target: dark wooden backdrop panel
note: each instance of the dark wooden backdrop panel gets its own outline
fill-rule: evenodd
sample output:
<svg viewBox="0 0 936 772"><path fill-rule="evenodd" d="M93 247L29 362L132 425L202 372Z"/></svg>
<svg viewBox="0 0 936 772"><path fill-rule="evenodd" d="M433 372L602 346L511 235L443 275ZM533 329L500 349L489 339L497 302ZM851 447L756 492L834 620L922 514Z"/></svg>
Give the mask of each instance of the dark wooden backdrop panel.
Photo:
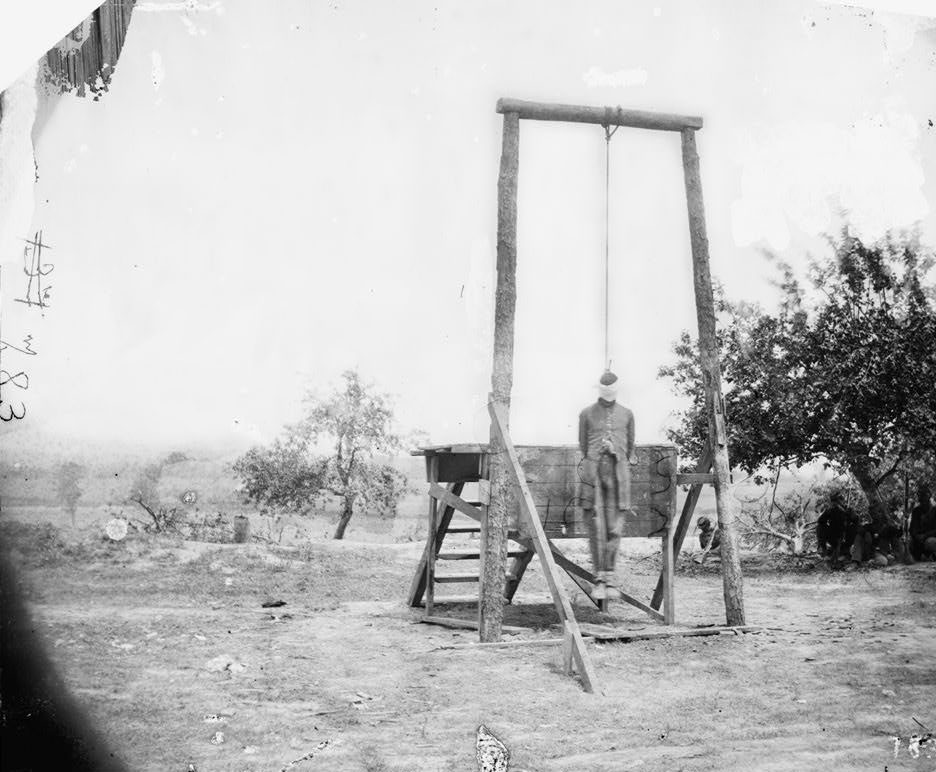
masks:
<svg viewBox="0 0 936 772"><path fill-rule="evenodd" d="M589 536L580 502L581 454L576 446L520 446L517 451L544 530L549 538L576 538ZM628 537L660 536L674 508L676 492L677 451L672 445L640 445L636 450L638 464L631 466L631 483L633 514L625 513L623 536ZM510 529L521 531L518 504L512 500L510 510Z"/></svg>
<svg viewBox="0 0 936 772"><path fill-rule="evenodd" d="M579 482L581 478L581 454L577 446L517 446L517 452L540 518L548 538L576 538L589 536L579 498ZM637 464L631 467L632 499L634 514L625 514L623 535L627 537L659 536L675 509L677 458L676 446L664 444L636 446ZM472 482L484 478L487 467L487 445L453 445L421 450L428 458L438 457L439 482ZM522 528L518 502L513 491L509 509L509 529L527 535Z"/></svg>

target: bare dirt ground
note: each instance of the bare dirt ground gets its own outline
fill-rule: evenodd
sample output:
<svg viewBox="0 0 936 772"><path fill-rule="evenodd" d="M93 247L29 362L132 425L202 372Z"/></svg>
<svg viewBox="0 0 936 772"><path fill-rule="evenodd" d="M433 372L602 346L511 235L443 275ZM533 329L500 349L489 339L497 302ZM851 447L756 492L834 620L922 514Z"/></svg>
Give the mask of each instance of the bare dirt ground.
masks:
<svg viewBox="0 0 936 772"><path fill-rule="evenodd" d="M35 623L69 687L131 770L222 772L246 770L475 770L475 732L482 722L510 748L512 771L545 772L564 770L936 770L936 753L925 746L914 759L907 747L908 736L936 723L936 563L831 573L823 566L748 558L745 589L748 623L767 629L749 634L588 645L605 696L586 695L577 681L561 674L559 646L445 649L440 647L476 641L476 633L422 625L404 601L421 546L319 541L296 547L207 544L133 535L120 544L104 541L97 530L52 531L41 525L10 522L5 513L1 535L20 573ZM683 559L676 583L678 622L691 625L724 623L718 566L699 567ZM554 638L556 620L535 561L505 621L535 626L525 638ZM644 551L623 560L618 573L636 594L649 597L660 563ZM623 627L646 627L641 613L622 604L611 616ZM607 622L577 592L574 600L583 620ZM264 610L262 602L276 599L287 605Z"/></svg>

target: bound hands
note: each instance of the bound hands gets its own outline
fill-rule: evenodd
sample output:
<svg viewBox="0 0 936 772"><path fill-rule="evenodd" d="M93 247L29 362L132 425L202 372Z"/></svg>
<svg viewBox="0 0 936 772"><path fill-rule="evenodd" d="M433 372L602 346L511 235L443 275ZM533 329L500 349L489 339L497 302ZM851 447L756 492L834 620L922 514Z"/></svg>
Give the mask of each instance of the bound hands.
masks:
<svg viewBox="0 0 936 772"><path fill-rule="evenodd" d="M601 450L602 452L611 454L617 456L618 454L611 439L606 438L602 441ZM639 462L636 454L632 449L628 457L628 461L630 465L635 465Z"/></svg>

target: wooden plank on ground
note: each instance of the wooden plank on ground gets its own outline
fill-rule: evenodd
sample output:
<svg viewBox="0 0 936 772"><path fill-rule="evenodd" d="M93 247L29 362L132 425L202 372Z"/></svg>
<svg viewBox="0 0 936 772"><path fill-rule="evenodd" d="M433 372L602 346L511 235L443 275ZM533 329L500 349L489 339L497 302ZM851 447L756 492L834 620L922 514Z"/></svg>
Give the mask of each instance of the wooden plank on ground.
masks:
<svg viewBox="0 0 936 772"><path fill-rule="evenodd" d="M621 631L614 638L600 637L604 632L604 627L596 625L592 626L584 623L580 626L583 639L604 642L611 641L628 642L636 640L651 640L660 638L723 634L755 634L772 629L749 626L740 627L694 628L688 631L670 629L655 631ZM507 648L561 645L566 638L536 638L486 643L474 642L470 643L444 644L430 651L447 650L464 650L494 648ZM600 632L593 634L588 630L593 627Z"/></svg>
<svg viewBox="0 0 936 772"><path fill-rule="evenodd" d="M565 639L563 638L538 638L534 639L526 639L492 642L479 642L452 644L444 644L429 650L431 651L448 650L464 650L479 649L502 648L510 648L544 646L554 646L561 645Z"/></svg>
<svg viewBox="0 0 936 772"><path fill-rule="evenodd" d="M476 620L442 617L433 615L431 616L423 616L418 621L425 624L447 627L455 629L463 629L478 630L478 621ZM502 625L502 632L514 634L527 633L531 632L530 628Z"/></svg>
<svg viewBox="0 0 936 772"><path fill-rule="evenodd" d="M521 510L532 535L532 542L544 571L560 621L566 626L567 633L571 638L574 658L584 687L587 692L593 692L597 685L597 680L570 602L560 579L557 566L525 480L525 476L507 429L506 420L506 408L502 403L496 402L492 393L488 406L492 421L492 433L502 444L507 469L519 491L521 504Z"/></svg>
<svg viewBox="0 0 936 772"><path fill-rule="evenodd" d="M587 635L597 641L616 641L627 642L632 641L662 639L672 637L683 637L708 636L733 633L738 634L762 632L763 628L751 626L730 626L691 628L685 628L669 627L663 630L617 630L609 626L595 625L582 622L580 626L583 635Z"/></svg>

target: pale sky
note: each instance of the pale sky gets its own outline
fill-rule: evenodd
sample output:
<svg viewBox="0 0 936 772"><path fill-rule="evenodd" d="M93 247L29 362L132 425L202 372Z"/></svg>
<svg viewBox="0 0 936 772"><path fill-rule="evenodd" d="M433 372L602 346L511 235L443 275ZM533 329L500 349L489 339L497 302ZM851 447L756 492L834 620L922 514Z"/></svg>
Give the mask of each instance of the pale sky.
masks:
<svg viewBox="0 0 936 772"><path fill-rule="evenodd" d="M27 425L87 437L173 444L231 438L266 441L297 416L304 387L325 389L353 366L396 398L402 428L422 428L437 443L487 439L490 379L497 179L502 123L494 108L498 96L698 114L706 121L698 137L713 272L733 297L771 301L765 246L800 266L841 205L867 237L921 220L928 242L936 243L936 41L936 21L811 2L565 2L407 3L228 0L186 4L138 2L110 92L98 103L69 96L42 104L34 134L39 173L32 224L52 247L51 304L44 317L9 300L16 289L18 254L3 254L3 338L29 333L39 354L28 359ZM515 443L574 443L578 411L597 396L593 385L602 371L604 136L600 126L521 123L516 356L512 426ZM621 128L611 142L611 356L625 386L620 399L636 411L638 442L658 441L676 402L656 373L681 329L695 327L690 255L678 135ZM5 351L3 368L19 365Z"/></svg>

